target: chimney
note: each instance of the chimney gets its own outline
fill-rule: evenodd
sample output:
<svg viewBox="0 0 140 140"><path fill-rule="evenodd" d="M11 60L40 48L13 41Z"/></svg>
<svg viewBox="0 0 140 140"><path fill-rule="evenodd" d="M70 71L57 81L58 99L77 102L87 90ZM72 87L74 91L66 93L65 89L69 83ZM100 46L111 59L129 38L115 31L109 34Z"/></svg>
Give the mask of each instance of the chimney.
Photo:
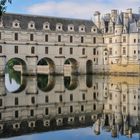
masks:
<svg viewBox="0 0 140 140"><path fill-rule="evenodd" d="M95 11L94 16L94 20L95 24L99 29L101 24L100 16L100 12L99 11Z"/></svg>
<svg viewBox="0 0 140 140"><path fill-rule="evenodd" d="M111 11L111 18L114 23L116 20L118 11L114 9L112 10Z"/></svg>
<svg viewBox="0 0 140 140"><path fill-rule="evenodd" d="M129 18L129 14L125 12L123 14L123 25L127 26L128 27Z"/></svg>
<svg viewBox="0 0 140 140"><path fill-rule="evenodd" d="M131 22L132 20L132 8L130 8L125 11L128 13L129 19Z"/></svg>

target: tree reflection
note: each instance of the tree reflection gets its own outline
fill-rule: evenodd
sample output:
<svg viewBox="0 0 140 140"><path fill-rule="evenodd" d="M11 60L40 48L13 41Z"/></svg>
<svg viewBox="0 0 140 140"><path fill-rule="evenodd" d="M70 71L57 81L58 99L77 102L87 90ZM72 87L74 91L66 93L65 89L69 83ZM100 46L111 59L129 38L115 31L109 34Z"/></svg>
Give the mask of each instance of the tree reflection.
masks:
<svg viewBox="0 0 140 140"><path fill-rule="evenodd" d="M45 92L48 91L50 91L54 88L55 84L55 77L51 75L47 75L39 74L37 77L37 84L39 89Z"/></svg>

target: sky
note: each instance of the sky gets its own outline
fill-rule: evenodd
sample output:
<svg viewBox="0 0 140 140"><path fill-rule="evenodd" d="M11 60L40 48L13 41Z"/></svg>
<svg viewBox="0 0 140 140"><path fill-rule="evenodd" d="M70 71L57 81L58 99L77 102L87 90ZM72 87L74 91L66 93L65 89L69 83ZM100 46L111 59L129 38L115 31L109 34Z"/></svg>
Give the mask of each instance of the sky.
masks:
<svg viewBox="0 0 140 140"><path fill-rule="evenodd" d="M99 11L104 14L109 12L113 9L118 9L119 11L123 11L125 12L127 8L132 8L134 12L138 13L140 5L140 0L12 0L12 4L10 5L9 3L7 6L7 12L18 13L29 14L42 15L49 16L64 17L77 18L88 19L92 18L93 15L95 11Z"/></svg>
<svg viewBox="0 0 140 140"><path fill-rule="evenodd" d="M66 130L55 131L43 133L37 133L35 134L22 136L10 138L4 139L0 139L3 140L127 140L130 139L126 136L123 136L119 135L116 139L112 137L111 138L111 133L103 131L100 135L95 135L93 131L92 127L88 127L86 128L82 128ZM133 134L132 139L130 140L138 140L139 138L138 134Z"/></svg>

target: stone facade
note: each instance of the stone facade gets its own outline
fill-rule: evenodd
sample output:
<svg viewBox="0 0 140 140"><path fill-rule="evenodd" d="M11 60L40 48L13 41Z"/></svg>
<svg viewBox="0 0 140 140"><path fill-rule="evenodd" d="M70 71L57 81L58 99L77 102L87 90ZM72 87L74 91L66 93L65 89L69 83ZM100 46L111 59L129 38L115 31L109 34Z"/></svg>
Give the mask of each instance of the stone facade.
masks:
<svg viewBox="0 0 140 140"><path fill-rule="evenodd" d="M140 24L140 14L134 14L131 9L127 9L127 11L119 13L117 10L112 10L111 13L100 17L100 12L96 11L94 15L94 20L89 20L61 18L42 16L27 15L15 14L9 14L7 13L3 15L1 24L0 25L0 70L2 75L4 72L5 66L7 62L12 59L16 59L20 60L21 64L25 66L23 69L23 74L34 74L45 71L46 73L65 74L73 73L77 74L96 73L116 73L139 74L140 68L139 61L139 57L140 50L139 46L140 40L139 34ZM46 65L42 65L42 61L46 61ZM39 64L42 66L38 68Z"/></svg>
<svg viewBox="0 0 140 140"><path fill-rule="evenodd" d="M109 130L115 136L119 135L119 134L132 136L133 133L139 133L140 123L139 125L140 119L140 77L116 77L82 76L72 76L68 77L58 76L53 76L49 75L48 77L43 75L43 77L48 79L44 86L45 87L40 86L36 76L28 76L25 80L23 76L21 79L21 87L17 87L17 90L9 91L9 85L5 87L5 80L8 80L3 77L0 78L0 133L1 133L0 137L6 137L14 135L19 135L27 133L36 132L55 130L59 129L68 128L76 128L80 126L93 126L94 132L99 135L104 129ZM24 79L26 84L23 88L22 86Z"/></svg>

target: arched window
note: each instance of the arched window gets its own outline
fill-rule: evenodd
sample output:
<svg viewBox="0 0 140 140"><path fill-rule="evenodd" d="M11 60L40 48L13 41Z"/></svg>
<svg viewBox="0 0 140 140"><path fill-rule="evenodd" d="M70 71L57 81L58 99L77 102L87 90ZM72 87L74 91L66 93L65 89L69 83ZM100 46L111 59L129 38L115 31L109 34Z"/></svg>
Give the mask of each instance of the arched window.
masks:
<svg viewBox="0 0 140 140"><path fill-rule="evenodd" d="M20 22L18 20L14 20L12 24L13 28L20 28Z"/></svg>
<svg viewBox="0 0 140 140"><path fill-rule="evenodd" d="M68 25L68 31L74 31L74 26L75 25L72 24Z"/></svg>
<svg viewBox="0 0 140 140"><path fill-rule="evenodd" d="M46 22L43 24L43 29L46 30L50 30L50 23Z"/></svg>
<svg viewBox="0 0 140 140"><path fill-rule="evenodd" d="M61 31L63 30L63 27L61 23L57 23L56 26L56 30Z"/></svg>
<svg viewBox="0 0 140 140"><path fill-rule="evenodd" d="M28 29L35 29L35 25L34 21L30 21L28 24Z"/></svg>
<svg viewBox="0 0 140 140"><path fill-rule="evenodd" d="M86 26L83 25L79 26L79 32L85 32L85 27Z"/></svg>

